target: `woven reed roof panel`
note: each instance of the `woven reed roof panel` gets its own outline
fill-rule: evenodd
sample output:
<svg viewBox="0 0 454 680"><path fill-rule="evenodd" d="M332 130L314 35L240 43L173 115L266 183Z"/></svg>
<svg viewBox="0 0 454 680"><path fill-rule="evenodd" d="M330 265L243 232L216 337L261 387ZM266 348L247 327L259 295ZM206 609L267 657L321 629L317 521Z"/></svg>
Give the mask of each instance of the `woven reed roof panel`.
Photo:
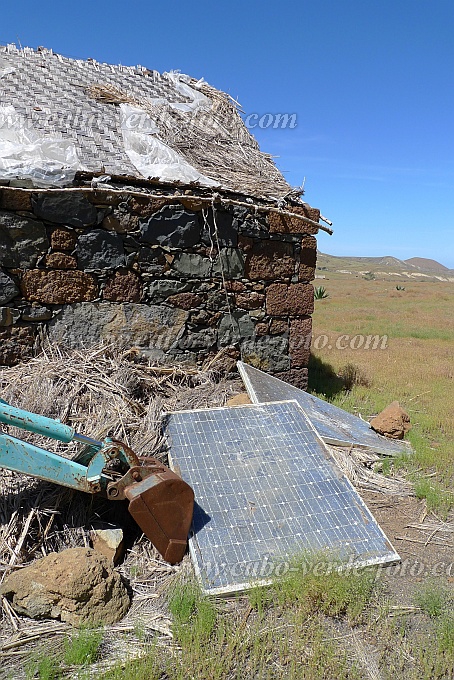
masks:
<svg viewBox="0 0 454 680"><path fill-rule="evenodd" d="M141 177L124 150L118 103L125 102L144 106L151 115L161 113L158 117L159 138L177 151L200 172L219 183L220 187L259 197L279 198L291 191L289 186L268 155L261 152L256 141L247 130L234 103L227 95L204 83L199 89L210 101L210 110L194 114L175 111L167 104L164 112L158 108L146 108L151 99L162 98L169 103L190 103L190 99L179 93L168 76L142 67L130 67L102 64L92 60L76 60L57 55L50 50L35 51L28 48L19 50L12 46L0 46L0 59L3 65L15 70L0 77L0 105L11 105L31 122L34 129L48 135L56 134L71 140L76 147L81 163L91 172L103 171L109 174ZM96 88L119 93L119 101L98 100L93 93ZM194 86L196 81L190 78L189 85ZM192 117L189 126L187 116Z"/></svg>

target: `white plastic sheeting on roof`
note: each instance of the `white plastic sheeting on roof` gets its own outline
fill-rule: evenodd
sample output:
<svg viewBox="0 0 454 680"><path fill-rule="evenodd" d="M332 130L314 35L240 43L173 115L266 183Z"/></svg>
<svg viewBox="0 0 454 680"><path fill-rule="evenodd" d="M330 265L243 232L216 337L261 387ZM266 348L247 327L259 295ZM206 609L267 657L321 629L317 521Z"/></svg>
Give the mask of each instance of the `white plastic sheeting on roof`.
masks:
<svg viewBox="0 0 454 680"><path fill-rule="evenodd" d="M75 173L79 170L85 170L78 157L75 145L70 140L52 135L45 135L32 129L22 116L18 114L13 106L0 106L0 179L26 178L31 180L36 187L59 186L64 186L71 183L74 179Z"/></svg>
<svg viewBox="0 0 454 680"><path fill-rule="evenodd" d="M194 112L200 108L208 110L211 108L211 103L210 99L192 87L188 84L189 78L187 75L181 74L175 71L170 71L163 74L173 85L179 94L193 101L186 103L170 103L170 106L174 109L184 112ZM194 86L203 81L203 79Z"/></svg>
<svg viewBox="0 0 454 680"><path fill-rule="evenodd" d="M192 166L176 151L157 138L158 128L147 112L140 108L123 102L120 106L120 122L125 151L134 167L146 178L154 178L164 181L179 181L187 183L195 182L207 186L218 186L217 182L201 174Z"/></svg>

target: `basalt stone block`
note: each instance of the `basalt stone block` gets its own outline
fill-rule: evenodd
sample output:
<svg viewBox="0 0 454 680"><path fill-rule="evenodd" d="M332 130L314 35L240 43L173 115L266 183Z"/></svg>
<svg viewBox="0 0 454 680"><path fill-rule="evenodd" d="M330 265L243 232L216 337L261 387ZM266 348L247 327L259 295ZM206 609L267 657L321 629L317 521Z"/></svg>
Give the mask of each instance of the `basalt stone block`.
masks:
<svg viewBox="0 0 454 680"><path fill-rule="evenodd" d="M88 189L81 190L82 192L89 202L95 205L112 206L116 206L127 200L128 194L124 193L120 193L117 191L112 192L110 189L104 189L99 186L99 188L86 190Z"/></svg>
<svg viewBox="0 0 454 680"><path fill-rule="evenodd" d="M251 310L257 309L262 307L265 301L265 297L263 294L256 292L252 292L248 293L240 293L235 295L236 306L242 309Z"/></svg>
<svg viewBox="0 0 454 680"><path fill-rule="evenodd" d="M206 305L207 309L214 311L224 311L228 309L228 303L226 297L225 291L217 289L211 291L207 294Z"/></svg>
<svg viewBox="0 0 454 680"><path fill-rule="evenodd" d="M308 282L314 280L315 276L315 267L311 267L305 264L300 264L298 278L299 281L303 281Z"/></svg>
<svg viewBox="0 0 454 680"><path fill-rule="evenodd" d="M284 242L266 240L254 244L246 259L245 272L246 277L253 280L275 280L289 278L294 274L295 268L294 249L292 244Z"/></svg>
<svg viewBox="0 0 454 680"><path fill-rule="evenodd" d="M194 293L188 292L183 293L179 293L171 296L166 299L167 303L173 305L171 306L179 307L188 311L198 307L202 304L203 300L200 296Z"/></svg>
<svg viewBox="0 0 454 680"><path fill-rule="evenodd" d="M200 240L200 225L198 216L194 213L185 210L181 207L173 206L166 206L157 213L151 216L147 221L142 223L140 227L141 233L141 240L148 243L178 248L189 248L195 246Z"/></svg>
<svg viewBox="0 0 454 680"><path fill-rule="evenodd" d="M31 192L24 191L20 189L15 189L5 188L0 191L0 206L2 210L19 211L24 211L31 212L32 209L31 204Z"/></svg>
<svg viewBox="0 0 454 680"><path fill-rule="evenodd" d="M164 272L166 264L166 260L163 253L158 249L143 247L138 250L137 262L141 271L157 276L161 275Z"/></svg>
<svg viewBox="0 0 454 680"><path fill-rule="evenodd" d="M76 250L78 257L79 265L84 269L92 270L122 267L125 263L125 257L123 245L123 240L117 234L100 229L96 229L81 235L78 239Z"/></svg>
<svg viewBox="0 0 454 680"><path fill-rule="evenodd" d="M291 359L291 363L292 367L307 367L309 360L312 335L312 318L308 316L303 318L290 320L289 352Z"/></svg>
<svg viewBox="0 0 454 680"><path fill-rule="evenodd" d="M178 340L184 329L188 316L186 311L176 308L162 306L126 303L101 302L103 303L81 303L64 307L61 314L49 322L48 329L50 340L61 342L72 348L88 347L103 341L114 344L118 347L136 347L140 350L154 350L167 351Z"/></svg>
<svg viewBox="0 0 454 680"><path fill-rule="evenodd" d="M178 342L178 347L182 350L188 350L196 352L198 351L211 349L217 343L217 331L211 328L208 328L195 332L186 333Z"/></svg>
<svg viewBox="0 0 454 680"><path fill-rule="evenodd" d="M20 362L28 359L32 356L35 339L35 332L31 327L25 326L11 326L0 330L0 365L9 366L13 366Z"/></svg>
<svg viewBox="0 0 454 680"><path fill-rule="evenodd" d="M44 224L36 220L20 216L10 212L0 211L0 265L12 268L21 268L25 269L34 266L39 256L46 252L49 247L49 245Z"/></svg>
<svg viewBox="0 0 454 680"><path fill-rule="evenodd" d="M232 248L222 248L214 263L213 270L213 276L220 277L224 276L225 279L236 279L244 277L244 255L240 250Z"/></svg>
<svg viewBox="0 0 454 680"><path fill-rule="evenodd" d="M289 326L286 320L278 319L273 318L270 323L270 334L275 335L287 333L289 332Z"/></svg>
<svg viewBox="0 0 454 680"><path fill-rule="evenodd" d="M236 247L238 242L238 231L240 224L239 220L234 216L233 211L228 211L215 209L215 212L210 208L204 222L201 239L204 244L209 245L213 244L216 246L218 242L221 247Z"/></svg>
<svg viewBox="0 0 454 680"><path fill-rule="evenodd" d="M248 313L234 312L224 314L219 324L218 331L218 344L221 346L225 346L235 344L246 338L252 338L255 330L255 325Z"/></svg>
<svg viewBox="0 0 454 680"><path fill-rule="evenodd" d="M170 196L167 198L153 198L149 196L140 197L136 196L130 198L129 203L129 209L135 214L141 217L149 217L160 211L164 207L179 202L179 200L174 197Z"/></svg>
<svg viewBox="0 0 454 680"><path fill-rule="evenodd" d="M41 306L31 306L22 311L22 321L35 322L45 321L52 318L52 312L48 308Z"/></svg>
<svg viewBox="0 0 454 680"><path fill-rule="evenodd" d="M270 233L297 234L317 234L319 229L316 225L311 224L305 220L299 219L298 215L302 217L306 217L315 222L318 222L320 215L320 211L309 206L292 206L286 208L286 211L294 213L295 217L272 212L268 216Z"/></svg>
<svg viewBox="0 0 454 680"><path fill-rule="evenodd" d="M21 288L23 296L30 301L35 301L45 304L63 304L94 300L98 294L98 288L95 279L89 274L76 270L70 270L66 271L58 270L53 270L49 271L36 269L25 272L21 282Z"/></svg>
<svg viewBox="0 0 454 680"><path fill-rule="evenodd" d="M264 322L261 322L256 324L255 328L255 332L256 336L260 336L267 335L269 331L268 328L268 324Z"/></svg>
<svg viewBox="0 0 454 680"><path fill-rule="evenodd" d="M71 251L75 248L77 240L77 234L74 230L62 227L59 227L52 232L51 237L51 246L53 250L60 251Z"/></svg>
<svg viewBox="0 0 454 680"><path fill-rule="evenodd" d="M299 269L299 281L309 281L315 279L315 271L317 255L317 246L316 239L311 236L307 236L302 239L300 255L299 262L300 260Z"/></svg>
<svg viewBox="0 0 454 680"><path fill-rule="evenodd" d="M288 342L286 338L276 336L272 337L266 335L264 336L244 341L241 345L241 355L242 361L262 370L268 372L278 372L290 369L290 359L287 352L288 348Z"/></svg>
<svg viewBox="0 0 454 680"><path fill-rule="evenodd" d="M11 308L7 307L0 307L0 327L7 327L12 325L13 323L13 316Z"/></svg>
<svg viewBox="0 0 454 680"><path fill-rule="evenodd" d="M308 368L293 368L286 371L274 373L276 377L300 389L305 390L307 389L308 381Z"/></svg>
<svg viewBox="0 0 454 680"><path fill-rule="evenodd" d="M48 254L45 258L45 266L49 268L58 269L77 269L77 263L76 259L72 256L68 254L60 252L55 252Z"/></svg>
<svg viewBox="0 0 454 680"><path fill-rule="evenodd" d="M244 284L240 281L235 280L231 281L226 279L225 284L226 290L230 292L240 293L244 291L245 291L246 288Z"/></svg>
<svg viewBox="0 0 454 680"><path fill-rule="evenodd" d="M7 274L0 270L0 304L2 305L6 304L19 294L19 289L11 278Z"/></svg>
<svg viewBox="0 0 454 680"><path fill-rule="evenodd" d="M139 225L139 218L128 211L120 209L114 209L114 213L106 215L102 221L101 225L104 229L122 234L137 230Z"/></svg>
<svg viewBox="0 0 454 680"><path fill-rule="evenodd" d="M201 210L206 206L206 202L201 200L196 197L189 197L181 196L178 201L188 210L196 212Z"/></svg>
<svg viewBox="0 0 454 680"><path fill-rule="evenodd" d="M300 283L287 285L282 283L278 283L269 285L266 291L266 307L267 313L273 316L299 316L312 314L314 307L314 290L311 284Z"/></svg>
<svg viewBox="0 0 454 680"><path fill-rule="evenodd" d="M77 227L86 227L91 226L97 223L97 210L87 199L83 194L71 191L61 192L40 193L32 199L33 210L36 216L47 221Z"/></svg>
<svg viewBox="0 0 454 680"><path fill-rule="evenodd" d="M167 300L170 296L191 291L191 284L180 280L165 279L151 282L148 286L147 292L149 297L153 304L158 304Z"/></svg>
<svg viewBox="0 0 454 680"><path fill-rule="evenodd" d="M180 253L173 262L172 267L179 274L192 277L205 278L211 276L212 263L210 259L197 254L187 253Z"/></svg>
<svg viewBox="0 0 454 680"><path fill-rule="evenodd" d="M105 300L122 302L138 302L142 296L142 287L139 277L130 270L120 270L115 272L113 276L108 279L103 290L103 297Z"/></svg>

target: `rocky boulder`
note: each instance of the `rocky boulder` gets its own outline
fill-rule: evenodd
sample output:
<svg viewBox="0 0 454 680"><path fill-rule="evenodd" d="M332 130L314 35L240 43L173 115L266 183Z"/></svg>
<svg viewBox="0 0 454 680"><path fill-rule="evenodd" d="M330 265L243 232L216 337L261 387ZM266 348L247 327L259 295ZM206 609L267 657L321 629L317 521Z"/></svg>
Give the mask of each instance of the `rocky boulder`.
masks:
<svg viewBox="0 0 454 680"><path fill-rule="evenodd" d="M411 428L409 415L402 409L397 401L394 401L379 414L370 421L371 428L380 434L395 439L403 439L405 435Z"/></svg>
<svg viewBox="0 0 454 680"><path fill-rule="evenodd" d="M7 598L16 612L34 619L59 619L77 626L85 623L109 625L118 621L126 614L130 605L130 597L118 573L110 566L106 558L92 550L84 548L72 548L59 553L52 553L28 566L13 573L5 580L0 590L0 594Z"/></svg>

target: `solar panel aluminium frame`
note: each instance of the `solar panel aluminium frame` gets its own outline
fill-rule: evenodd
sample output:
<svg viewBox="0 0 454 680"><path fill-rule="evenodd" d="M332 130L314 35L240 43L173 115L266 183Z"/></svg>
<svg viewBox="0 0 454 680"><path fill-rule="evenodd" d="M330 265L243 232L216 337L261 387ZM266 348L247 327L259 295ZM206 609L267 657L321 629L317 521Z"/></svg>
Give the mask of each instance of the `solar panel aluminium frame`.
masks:
<svg viewBox="0 0 454 680"><path fill-rule="evenodd" d="M328 466L332 474L332 478L323 480L323 475L321 484L337 480L338 483L342 482L343 492L350 501L350 505L344 509L361 515L362 522L366 526L370 523L368 531L376 534L383 547L377 550L377 554L371 557L362 559L360 557L352 562L348 561L346 566L362 567L374 565L383 566L400 561L400 557L393 547L352 484L338 469L317 432L305 415L299 404L293 400L256 405L252 404L230 407L222 407L164 413L164 430L170 443L169 454L169 461L170 467L182 476L184 480L193 486L196 496L196 501L204 497L199 495L201 489L204 494L206 488L209 492L214 484L213 479L214 466L210 472L207 468L207 474L201 487L196 478L196 474L191 475L180 449L173 440L176 433L171 431L179 428L183 431L188 423L196 424L200 414L216 415L220 413L226 416L225 423L229 419L234 422L233 413L246 409L251 417L254 413L259 415L280 407L290 413L299 427L305 427L305 432L310 433L310 443L316 447L318 459L322 468ZM222 582L214 582L208 578L207 570L211 564L207 559L213 551L212 546L209 545L209 539L205 540L208 534L203 525L197 529L193 526L189 539L189 549L196 575L205 594L216 595L229 595L249 589L254 585L265 585L270 583L270 578L249 578L242 580L227 579ZM189 444L195 457L201 456L203 459L203 446L207 446L207 439L202 443L203 436L193 446ZM275 557L281 561L289 560L291 556L284 551L278 552ZM215 506L207 505L202 509L202 513L216 513ZM238 526L232 526L230 534L226 531L226 541L230 538L233 532ZM301 443L293 443L289 448L296 452ZM229 563L231 570L235 565L242 564L247 565L246 561ZM224 450L221 456L227 453L225 447L232 443L228 440L223 442ZM309 501L303 494L299 501L303 505ZM353 526L361 522L350 522L345 526L353 530ZM322 513L313 516L326 519L326 513ZM265 523L268 529L271 523L269 519ZM307 549L307 545L300 545L301 550ZM300 450L301 457L306 454ZM317 496L317 503L322 496ZM242 545L240 542L231 545ZM339 530L344 527L334 527ZM295 555L298 552L295 545ZM225 467L220 470L227 471ZM214 531L219 531L215 526ZM330 549L329 544L325 548ZM349 513L345 513L346 518ZM261 559L266 559L266 555Z"/></svg>
<svg viewBox="0 0 454 680"><path fill-rule="evenodd" d="M333 405L328 402L291 385L248 364L238 361L237 367L251 401L256 404L272 402L269 394L261 398L249 372L257 372L263 380L268 379L270 386L277 385L281 393L276 396L275 400L286 399L296 399L310 420L311 415L315 423L311 421L319 435L326 444L346 447L353 446L372 451L379 454L393 457L402 453L412 454L413 450L408 441L387 439L374 431L366 421ZM335 415L344 419L345 427L335 422ZM340 436L331 436L323 429L324 425L334 433L338 432ZM358 426L356 436L349 437L348 434L353 435L354 425ZM307 404L300 403L300 396L306 400ZM284 396L285 389L289 393ZM320 428L316 429L319 422Z"/></svg>

